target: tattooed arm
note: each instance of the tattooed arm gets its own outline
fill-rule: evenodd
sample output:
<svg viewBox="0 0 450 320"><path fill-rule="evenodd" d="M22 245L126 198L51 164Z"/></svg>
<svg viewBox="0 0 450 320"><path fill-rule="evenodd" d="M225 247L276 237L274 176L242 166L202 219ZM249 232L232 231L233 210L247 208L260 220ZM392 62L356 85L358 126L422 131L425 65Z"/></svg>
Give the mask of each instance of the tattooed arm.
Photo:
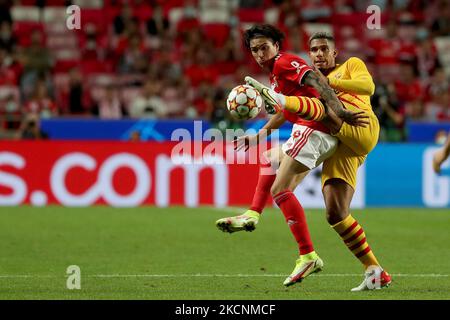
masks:
<svg viewBox="0 0 450 320"><path fill-rule="evenodd" d="M352 125L359 126L365 126L369 123L367 119L368 117L363 111L357 112L353 112L345 109L331 87L313 71L309 71L304 75L303 83L310 86L315 88L319 93L321 97L325 103L325 108L331 108L336 115L344 121Z"/></svg>

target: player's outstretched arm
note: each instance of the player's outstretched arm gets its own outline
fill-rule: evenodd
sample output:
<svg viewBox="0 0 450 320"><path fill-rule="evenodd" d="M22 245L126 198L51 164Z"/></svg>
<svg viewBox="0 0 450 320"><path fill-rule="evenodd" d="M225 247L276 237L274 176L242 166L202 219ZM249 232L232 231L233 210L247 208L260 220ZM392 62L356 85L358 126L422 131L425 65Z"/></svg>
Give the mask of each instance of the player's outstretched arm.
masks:
<svg viewBox="0 0 450 320"><path fill-rule="evenodd" d="M321 97L324 101L326 106L332 109L335 114L344 121L352 125L365 127L369 124L367 116L364 111L358 112L354 112L344 109L342 104L330 86L324 81L313 71L310 71L305 74L304 80L304 84L314 87L319 93Z"/></svg>
<svg viewBox="0 0 450 320"><path fill-rule="evenodd" d="M325 82L329 84L331 88L336 89L343 92L360 95L364 95L373 96L375 89L375 85L373 81L372 77L365 64L360 58L352 57L347 60L347 68L350 73L350 79L340 79L333 77L328 78L323 75L320 70L314 67L315 72L325 80Z"/></svg>
<svg viewBox="0 0 450 320"><path fill-rule="evenodd" d="M282 112L280 112L273 115L270 119L259 131L256 135L248 135L242 136L234 140L234 150L238 151L244 148L246 152L250 146L258 144L261 140L267 137L275 130L279 128L283 125L286 120Z"/></svg>

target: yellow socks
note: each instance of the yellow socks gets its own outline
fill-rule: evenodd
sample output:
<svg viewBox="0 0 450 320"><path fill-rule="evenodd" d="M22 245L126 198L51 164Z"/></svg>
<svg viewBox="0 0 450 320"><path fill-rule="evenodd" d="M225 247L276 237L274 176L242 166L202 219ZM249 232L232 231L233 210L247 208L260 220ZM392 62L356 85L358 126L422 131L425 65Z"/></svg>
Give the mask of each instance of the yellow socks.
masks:
<svg viewBox="0 0 450 320"><path fill-rule="evenodd" d="M319 121L323 119L325 115L325 107L319 99L300 96L286 96L285 109L293 113L295 113L306 120L312 120Z"/></svg>
<svg viewBox="0 0 450 320"><path fill-rule="evenodd" d="M349 249L361 262L367 269L370 266L380 266L375 256L371 250L366 240L366 236L363 229L355 219L350 215L348 217L336 224L332 226L337 233L338 233Z"/></svg>

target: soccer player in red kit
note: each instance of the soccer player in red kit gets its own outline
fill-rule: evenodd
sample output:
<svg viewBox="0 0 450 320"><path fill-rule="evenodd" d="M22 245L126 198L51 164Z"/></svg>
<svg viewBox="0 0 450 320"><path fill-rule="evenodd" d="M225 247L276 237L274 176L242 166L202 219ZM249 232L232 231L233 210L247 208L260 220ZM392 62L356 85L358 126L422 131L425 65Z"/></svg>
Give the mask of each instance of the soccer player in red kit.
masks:
<svg viewBox="0 0 450 320"><path fill-rule="evenodd" d="M238 141L237 150L244 145L255 144L272 130L278 128L287 120L294 123L290 139L282 145L281 151L275 148L268 151L266 155L266 160L261 165L259 178L251 208L241 216L220 219L215 223L221 231L230 232L242 230L253 230L260 214L268 199L271 195L283 213L287 223L299 246L300 256L291 275L284 281L284 285L288 286L301 281L309 275L322 269L323 262L314 250L303 209L292 191L295 187L307 174L310 170L318 166L336 150L338 142L336 138L329 134L329 129L323 124L317 121L305 120L294 113L284 110L272 117L256 136L249 136L241 137ZM284 35L277 29L270 25L257 25L246 31L244 35L246 45L251 51L257 63L265 70L269 72L272 89L285 95L298 96L307 96L312 98L310 109L311 114L317 116L317 112L323 112L323 108L318 105L318 97L338 116L351 125L366 125L365 116L360 112L351 112L343 109L342 105L330 87L317 76L304 60L294 55L280 51ZM277 175L272 164L279 162L280 166ZM272 109L267 113L274 113Z"/></svg>

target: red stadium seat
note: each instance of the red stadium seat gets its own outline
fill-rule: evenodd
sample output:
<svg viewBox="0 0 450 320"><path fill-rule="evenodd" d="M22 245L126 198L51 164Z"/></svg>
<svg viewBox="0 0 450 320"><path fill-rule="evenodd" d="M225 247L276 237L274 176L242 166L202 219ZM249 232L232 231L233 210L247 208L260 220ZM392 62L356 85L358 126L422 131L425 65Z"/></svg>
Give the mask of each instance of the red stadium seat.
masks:
<svg viewBox="0 0 450 320"><path fill-rule="evenodd" d="M134 8L133 12L134 16L138 18L142 23L142 21L146 21L152 16L153 12L152 8L150 6L146 5L142 5L135 8Z"/></svg>
<svg viewBox="0 0 450 320"><path fill-rule="evenodd" d="M212 41L216 47L221 47L224 45L228 38L230 33L230 28L228 24L224 24L221 23L217 24L206 24L202 25L202 28L206 37Z"/></svg>
<svg viewBox="0 0 450 320"><path fill-rule="evenodd" d="M59 60L55 62L54 70L53 68L54 73L62 73L67 72L74 67L79 65L79 60Z"/></svg>
<svg viewBox="0 0 450 320"><path fill-rule="evenodd" d="M244 23L248 22L259 23L263 23L265 20L265 14L263 9L255 8L241 8L243 9L239 9L238 14L240 22L244 22Z"/></svg>
<svg viewBox="0 0 450 320"><path fill-rule="evenodd" d="M33 30L39 30L44 34L46 33L45 32L43 24L39 22L25 21L19 21L21 22L16 21L13 25L13 32L16 37L18 40L18 45L21 46L25 46L25 47L30 45L30 36Z"/></svg>
<svg viewBox="0 0 450 320"><path fill-rule="evenodd" d="M86 60L88 61L83 61L82 60L81 65L82 74L87 75L95 73L107 73L111 71L110 68L111 67L109 63L104 61L92 60Z"/></svg>
<svg viewBox="0 0 450 320"><path fill-rule="evenodd" d="M85 26L91 23L95 25L98 33L102 34L107 32L108 27L106 18L105 11L104 9L83 9L82 14L81 25L81 29L84 30Z"/></svg>
<svg viewBox="0 0 450 320"><path fill-rule="evenodd" d="M46 0L46 2L45 3L47 7L50 6L65 6L67 1L65 0Z"/></svg>

